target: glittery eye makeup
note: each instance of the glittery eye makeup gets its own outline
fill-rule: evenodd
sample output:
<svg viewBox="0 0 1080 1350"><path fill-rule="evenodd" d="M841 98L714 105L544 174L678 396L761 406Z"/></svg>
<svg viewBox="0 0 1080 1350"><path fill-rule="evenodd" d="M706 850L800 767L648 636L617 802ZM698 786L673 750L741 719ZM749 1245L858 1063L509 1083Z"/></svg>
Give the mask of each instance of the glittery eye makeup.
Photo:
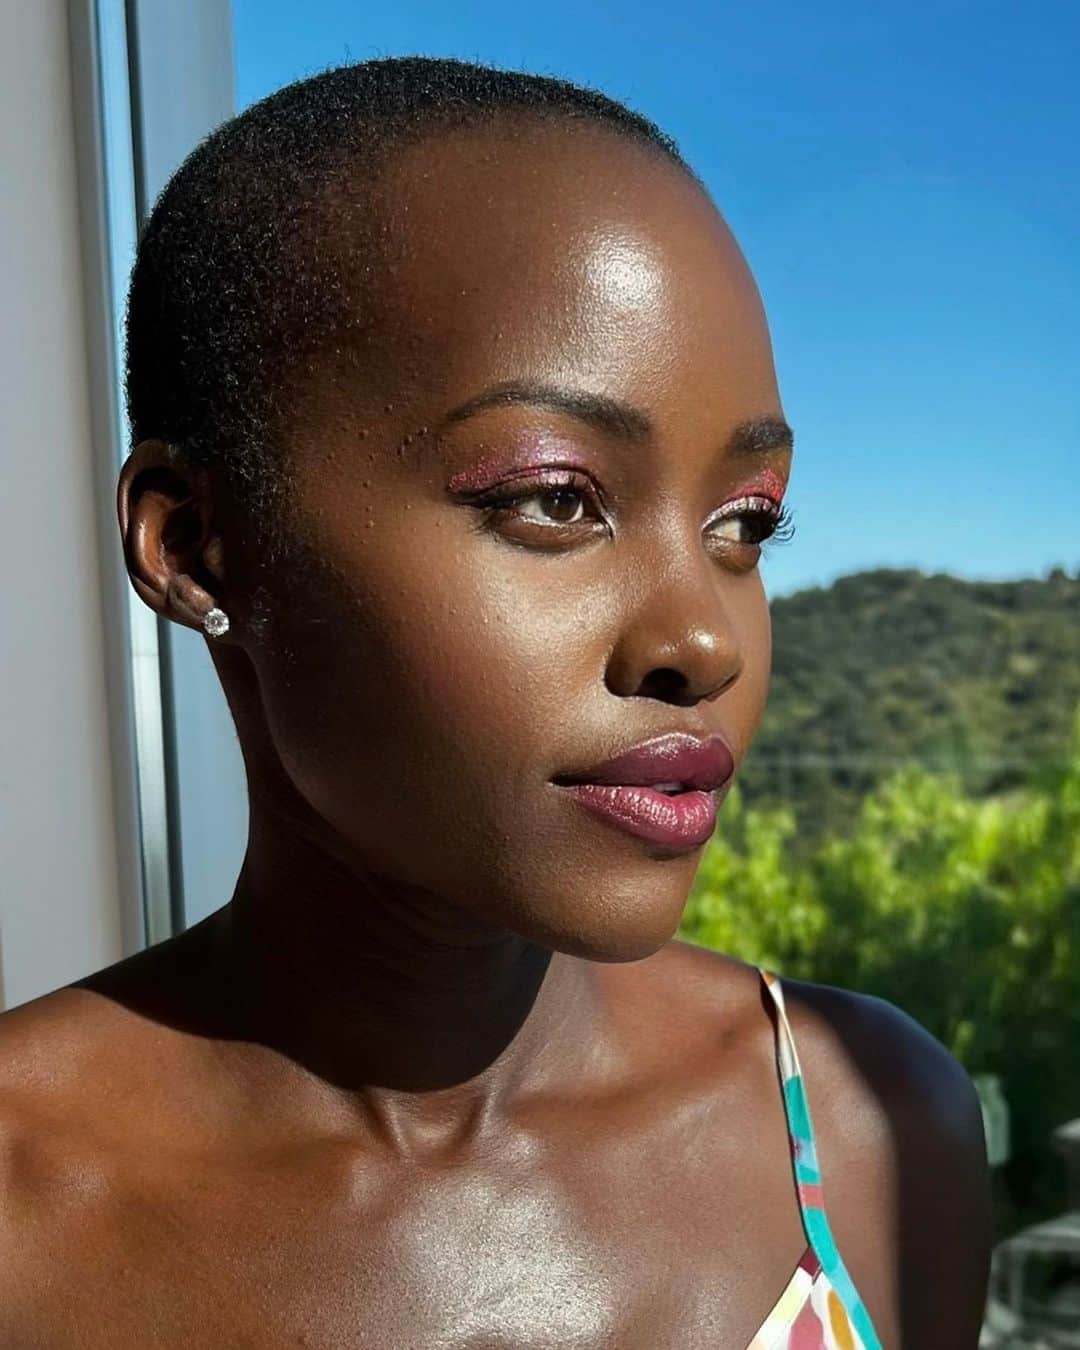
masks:
<svg viewBox="0 0 1080 1350"><path fill-rule="evenodd" d="M767 467L739 487L737 495L729 499L708 518L703 529L709 537L730 544L759 547L768 542L782 542L792 537L793 529L789 514L782 504L785 482L773 468Z"/></svg>
<svg viewBox="0 0 1080 1350"><path fill-rule="evenodd" d="M448 491L458 494L476 494L486 492L511 476L521 476L529 473L540 474L547 470L570 469L584 470L587 466L581 455L563 445L553 446L545 444L544 448L526 447L491 456L452 475L447 483Z"/></svg>
<svg viewBox="0 0 1080 1350"><path fill-rule="evenodd" d="M785 490L785 481L772 467L765 467L750 480L740 485L738 496L743 497L758 496L767 497L778 505L781 503Z"/></svg>
<svg viewBox="0 0 1080 1350"><path fill-rule="evenodd" d="M503 532L509 527L526 530L525 539L543 547L560 547L596 534L598 528L613 538L616 526L606 507L604 494L581 454L564 442L553 443L545 437L542 445L510 446L452 474L447 483L448 492L484 513L484 526ZM702 534L716 545L758 549L769 540L791 537L790 519L781 504L786 482L776 470L766 465L747 480L703 522Z"/></svg>

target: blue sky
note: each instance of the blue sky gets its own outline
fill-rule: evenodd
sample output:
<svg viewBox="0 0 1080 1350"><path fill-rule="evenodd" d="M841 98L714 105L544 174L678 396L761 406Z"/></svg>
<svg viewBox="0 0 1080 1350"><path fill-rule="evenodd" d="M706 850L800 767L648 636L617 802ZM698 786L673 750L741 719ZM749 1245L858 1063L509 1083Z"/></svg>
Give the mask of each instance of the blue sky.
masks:
<svg viewBox="0 0 1080 1350"><path fill-rule="evenodd" d="M1080 6L1058 0L1038 4L929 0L873 6L844 2L687 0L656 6L631 0L507 5L420 0L357 4L328 0L233 0L238 107L290 81L342 61L409 53L450 55L562 76L600 88L653 118L676 139L730 222L756 275L769 315L785 412L797 435L788 499L797 532L762 559L765 584L776 596L870 566L913 566L971 577L1038 576L1056 564L1074 572L1080 564L1080 190L1078 186Z"/></svg>

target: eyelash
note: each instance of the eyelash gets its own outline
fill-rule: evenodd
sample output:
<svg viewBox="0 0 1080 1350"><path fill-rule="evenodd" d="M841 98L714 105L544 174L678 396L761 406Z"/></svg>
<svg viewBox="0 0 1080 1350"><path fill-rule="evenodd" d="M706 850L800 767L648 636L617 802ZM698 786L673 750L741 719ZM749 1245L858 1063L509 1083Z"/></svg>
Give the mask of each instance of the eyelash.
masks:
<svg viewBox="0 0 1080 1350"><path fill-rule="evenodd" d="M487 512L486 523L515 505L556 492L576 491L583 498L597 502L597 495L591 483L574 475L550 472L541 479L535 479L516 486L513 490L496 490L476 499L472 505ZM729 541L740 547L761 547L789 541L793 537L795 528L788 507L776 505L771 498L758 495L748 495L729 502L713 517L714 521L724 521L744 516L756 518L763 524L772 523L772 529L762 539L750 541ZM529 521L539 529L554 532L575 527L583 521L555 522L545 525ZM768 503L765 508L745 507L741 510L730 509L751 502Z"/></svg>

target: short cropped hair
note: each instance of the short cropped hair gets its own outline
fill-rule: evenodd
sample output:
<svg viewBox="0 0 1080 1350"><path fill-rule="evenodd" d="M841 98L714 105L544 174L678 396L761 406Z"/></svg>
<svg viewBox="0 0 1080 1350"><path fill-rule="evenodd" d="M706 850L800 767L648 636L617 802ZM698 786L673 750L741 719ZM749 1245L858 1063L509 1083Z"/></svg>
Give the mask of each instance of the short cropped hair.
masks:
<svg viewBox="0 0 1080 1350"><path fill-rule="evenodd" d="M651 121L603 93L560 79L448 59L406 56L347 64L290 84L251 106L216 129L185 160L160 195L141 235L129 290L126 321L126 401L133 445L150 436L168 441L189 463L219 469L243 504L255 512L275 511L275 484L280 485L282 433L288 429L289 373L342 335L340 329L364 308L359 289L377 279L379 222L363 219L370 194L356 193L398 149L445 129L488 124L511 112L546 121L590 122L654 148L698 181L671 139ZM373 266L345 266L334 234L340 235L342 185L347 179L350 233L372 245Z"/></svg>

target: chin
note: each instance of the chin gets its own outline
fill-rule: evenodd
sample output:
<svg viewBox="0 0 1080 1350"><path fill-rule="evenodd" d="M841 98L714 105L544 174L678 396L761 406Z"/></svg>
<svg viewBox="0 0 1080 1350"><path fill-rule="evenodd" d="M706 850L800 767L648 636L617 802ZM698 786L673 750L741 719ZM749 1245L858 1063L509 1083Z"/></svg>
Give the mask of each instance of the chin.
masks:
<svg viewBox="0 0 1080 1350"><path fill-rule="evenodd" d="M563 904L557 914L544 915L537 912L534 898L527 920L514 926L521 935L552 950L603 963L621 963L638 961L653 956L675 936L687 899L687 886L681 877L676 886L674 876L666 881L654 874L650 880L621 888L610 885L593 891L591 906L581 907L590 899L589 895L575 897L577 902L572 913Z"/></svg>
<svg viewBox="0 0 1080 1350"><path fill-rule="evenodd" d="M599 963L628 963L643 960L656 954L674 936L675 928L658 939L647 941L640 938L636 940L628 940L624 934L622 940L611 940L603 943L595 942L584 942L573 950L568 947L561 948L570 954Z"/></svg>

